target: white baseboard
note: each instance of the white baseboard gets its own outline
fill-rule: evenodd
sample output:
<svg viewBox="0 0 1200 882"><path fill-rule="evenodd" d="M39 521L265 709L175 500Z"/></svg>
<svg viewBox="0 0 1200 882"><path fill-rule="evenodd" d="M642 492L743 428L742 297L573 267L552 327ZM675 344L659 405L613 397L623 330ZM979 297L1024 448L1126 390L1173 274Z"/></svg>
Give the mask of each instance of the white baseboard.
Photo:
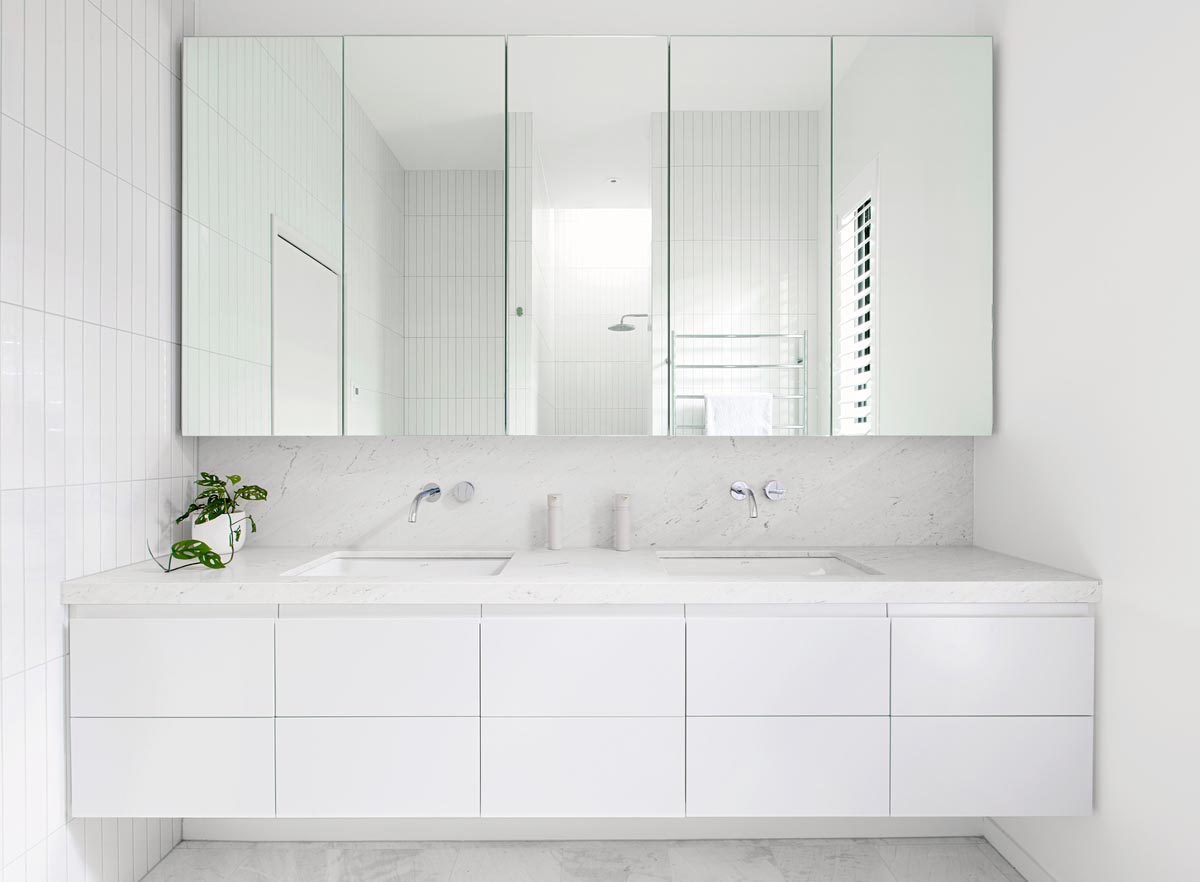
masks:
<svg viewBox="0 0 1200 882"><path fill-rule="evenodd" d="M982 836L981 818L927 819L923 818L675 819L488 819L184 819L184 840L198 841L455 841L657 839L838 838Z"/></svg>
<svg viewBox="0 0 1200 882"><path fill-rule="evenodd" d="M1029 882L1057 882L1034 858L993 819L984 818L982 828L983 837Z"/></svg>

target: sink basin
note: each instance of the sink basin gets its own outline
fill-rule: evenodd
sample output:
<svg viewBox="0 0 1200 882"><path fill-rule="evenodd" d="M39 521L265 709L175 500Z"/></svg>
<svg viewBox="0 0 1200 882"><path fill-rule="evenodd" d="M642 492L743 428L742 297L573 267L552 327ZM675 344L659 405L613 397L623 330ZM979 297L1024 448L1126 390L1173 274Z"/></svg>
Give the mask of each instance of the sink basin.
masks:
<svg viewBox="0 0 1200 882"><path fill-rule="evenodd" d="M668 575L710 580L742 580L791 581L865 575L868 571L843 557L828 553L746 552L663 552L657 554Z"/></svg>
<svg viewBox="0 0 1200 882"><path fill-rule="evenodd" d="M511 558L510 553L498 553L474 555L438 554L339 553L307 564L285 575L316 578L323 577L397 579L410 581L433 580L448 578L484 578L498 575Z"/></svg>

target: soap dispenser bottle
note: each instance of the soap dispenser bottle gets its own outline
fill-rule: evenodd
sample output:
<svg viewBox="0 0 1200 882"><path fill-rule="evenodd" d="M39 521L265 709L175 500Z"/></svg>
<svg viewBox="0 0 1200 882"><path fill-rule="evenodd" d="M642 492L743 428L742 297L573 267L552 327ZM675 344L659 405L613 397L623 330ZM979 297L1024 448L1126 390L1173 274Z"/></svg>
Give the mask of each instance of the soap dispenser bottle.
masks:
<svg viewBox="0 0 1200 882"><path fill-rule="evenodd" d="M625 493L619 493L614 496L613 505L614 538L613 545L614 549L618 551L629 551L631 547L631 513L630 508L631 494Z"/></svg>
<svg viewBox="0 0 1200 882"><path fill-rule="evenodd" d="M560 550L562 546L562 494L554 493L547 495L547 549L552 550Z"/></svg>

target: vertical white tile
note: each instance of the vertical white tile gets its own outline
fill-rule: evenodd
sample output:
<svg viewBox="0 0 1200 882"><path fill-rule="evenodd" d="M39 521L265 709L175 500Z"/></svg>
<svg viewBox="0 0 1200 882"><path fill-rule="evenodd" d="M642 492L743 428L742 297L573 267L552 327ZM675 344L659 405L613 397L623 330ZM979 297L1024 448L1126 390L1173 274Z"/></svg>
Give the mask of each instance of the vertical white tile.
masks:
<svg viewBox="0 0 1200 882"><path fill-rule="evenodd" d="M0 802L3 818L3 859L6 864L18 858L26 849L26 772L25 736L26 730L25 709L25 674L19 673L4 678L0 692L0 770L4 786Z"/></svg>
<svg viewBox="0 0 1200 882"><path fill-rule="evenodd" d="M44 358L44 314L32 309L24 309L22 317L22 379L23 443L23 482L25 487L39 487L44 485L44 401L45 381Z"/></svg>
<svg viewBox="0 0 1200 882"><path fill-rule="evenodd" d="M46 118L45 133L48 139L61 146L66 144L66 48L67 44L66 23L66 0L45 0L45 114Z"/></svg>
<svg viewBox="0 0 1200 882"><path fill-rule="evenodd" d="M24 187L25 181L24 162L25 133L21 124L5 116L0 116L0 300L16 303L23 302L24 210ZM6 7L11 0L0 0Z"/></svg>
<svg viewBox="0 0 1200 882"><path fill-rule="evenodd" d="M99 165L102 159L102 54L102 17L98 8L89 0L79 0L83 10L83 103L83 132L84 156L89 162Z"/></svg>
<svg viewBox="0 0 1200 882"><path fill-rule="evenodd" d="M84 155L84 113L85 25L84 4L91 5L87 0L64 0L64 125L65 139L63 143L68 150L80 156Z"/></svg>
<svg viewBox="0 0 1200 882"><path fill-rule="evenodd" d="M26 848L44 840L48 832L47 825L47 696L46 665L39 664L25 673L25 754L26 776L25 796Z"/></svg>
<svg viewBox="0 0 1200 882"><path fill-rule="evenodd" d="M25 489L23 499L23 544L24 622L25 666L28 670L45 662L45 617L46 595L45 570L45 489Z"/></svg>
<svg viewBox="0 0 1200 882"><path fill-rule="evenodd" d="M132 83L132 66L133 60L132 41L126 31L118 29L115 43L116 63L115 98L116 102L115 130L116 146L116 173L122 181L132 181L133 88Z"/></svg>
<svg viewBox="0 0 1200 882"><path fill-rule="evenodd" d="M118 250L118 180L112 173L105 171L101 172L100 212L100 273L99 284L100 306L100 321L105 327L113 328L117 327L118 301L117 256Z"/></svg>
<svg viewBox="0 0 1200 882"><path fill-rule="evenodd" d="M73 152L65 152L65 158L63 218L63 266L62 271L63 303L62 310L64 315L78 319L83 317L84 277L85 260L84 255L84 160Z"/></svg>
<svg viewBox="0 0 1200 882"><path fill-rule="evenodd" d="M0 302L0 489L18 488L24 486L23 471L23 422L24 418L23 397L23 382L24 359L22 350L23 334L23 311L20 307Z"/></svg>
<svg viewBox="0 0 1200 882"><path fill-rule="evenodd" d="M45 141L43 136L28 127L25 132L24 161L23 256L22 260L23 278L23 304L40 310L44 307L45 249Z"/></svg>
<svg viewBox="0 0 1200 882"><path fill-rule="evenodd" d="M66 247L66 158L64 148L59 144L48 140L45 147L44 282L44 307L47 312L62 315L65 309Z"/></svg>
<svg viewBox="0 0 1200 882"><path fill-rule="evenodd" d="M117 173L118 117L117 77L118 61L118 42L116 24L108 17L101 17L100 24L100 163L105 172L113 174Z"/></svg>
<svg viewBox="0 0 1200 882"><path fill-rule="evenodd" d="M25 95L24 75L25 71L24 47L25 43L25 0L0 0L0 97L0 110L7 116L17 121L22 121Z"/></svg>
<svg viewBox="0 0 1200 882"><path fill-rule="evenodd" d="M65 878L68 882L89 882L87 875L86 844L87 840L86 831L86 822L82 819L72 819L68 825L67 830L67 870Z"/></svg>
<svg viewBox="0 0 1200 882"><path fill-rule="evenodd" d="M24 594L23 569L24 535L23 491L17 490L0 491L0 675L6 679L19 674L24 668Z"/></svg>
<svg viewBox="0 0 1200 882"><path fill-rule="evenodd" d="M46 19L45 0L27 0L25 7L24 59L25 63L24 84L24 124L40 134L45 135L46 111L45 101L46 83L45 73L46 65Z"/></svg>
<svg viewBox="0 0 1200 882"><path fill-rule="evenodd" d="M101 829L102 851L102 871L101 882L119 882L119 821L115 819L103 819L100 823Z"/></svg>
<svg viewBox="0 0 1200 882"><path fill-rule="evenodd" d="M96 325L102 320L101 265L103 213L102 208L102 171L89 160L83 164L83 221L82 252L83 256L82 277L82 319Z"/></svg>

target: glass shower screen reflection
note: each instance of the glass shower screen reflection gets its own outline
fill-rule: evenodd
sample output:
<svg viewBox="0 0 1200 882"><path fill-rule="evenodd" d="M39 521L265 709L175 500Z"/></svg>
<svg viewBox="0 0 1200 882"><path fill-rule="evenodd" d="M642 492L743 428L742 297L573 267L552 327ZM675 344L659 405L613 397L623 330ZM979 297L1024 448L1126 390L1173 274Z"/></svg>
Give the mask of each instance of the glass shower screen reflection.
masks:
<svg viewBox="0 0 1200 882"><path fill-rule="evenodd" d="M656 37L513 37L508 45L508 434L579 435L667 434L665 187L668 40Z"/></svg>
<svg viewBox="0 0 1200 882"><path fill-rule="evenodd" d="M829 433L828 371L829 309L829 196L830 39L795 37L675 37L671 45L670 212L670 413L674 435L804 435Z"/></svg>

